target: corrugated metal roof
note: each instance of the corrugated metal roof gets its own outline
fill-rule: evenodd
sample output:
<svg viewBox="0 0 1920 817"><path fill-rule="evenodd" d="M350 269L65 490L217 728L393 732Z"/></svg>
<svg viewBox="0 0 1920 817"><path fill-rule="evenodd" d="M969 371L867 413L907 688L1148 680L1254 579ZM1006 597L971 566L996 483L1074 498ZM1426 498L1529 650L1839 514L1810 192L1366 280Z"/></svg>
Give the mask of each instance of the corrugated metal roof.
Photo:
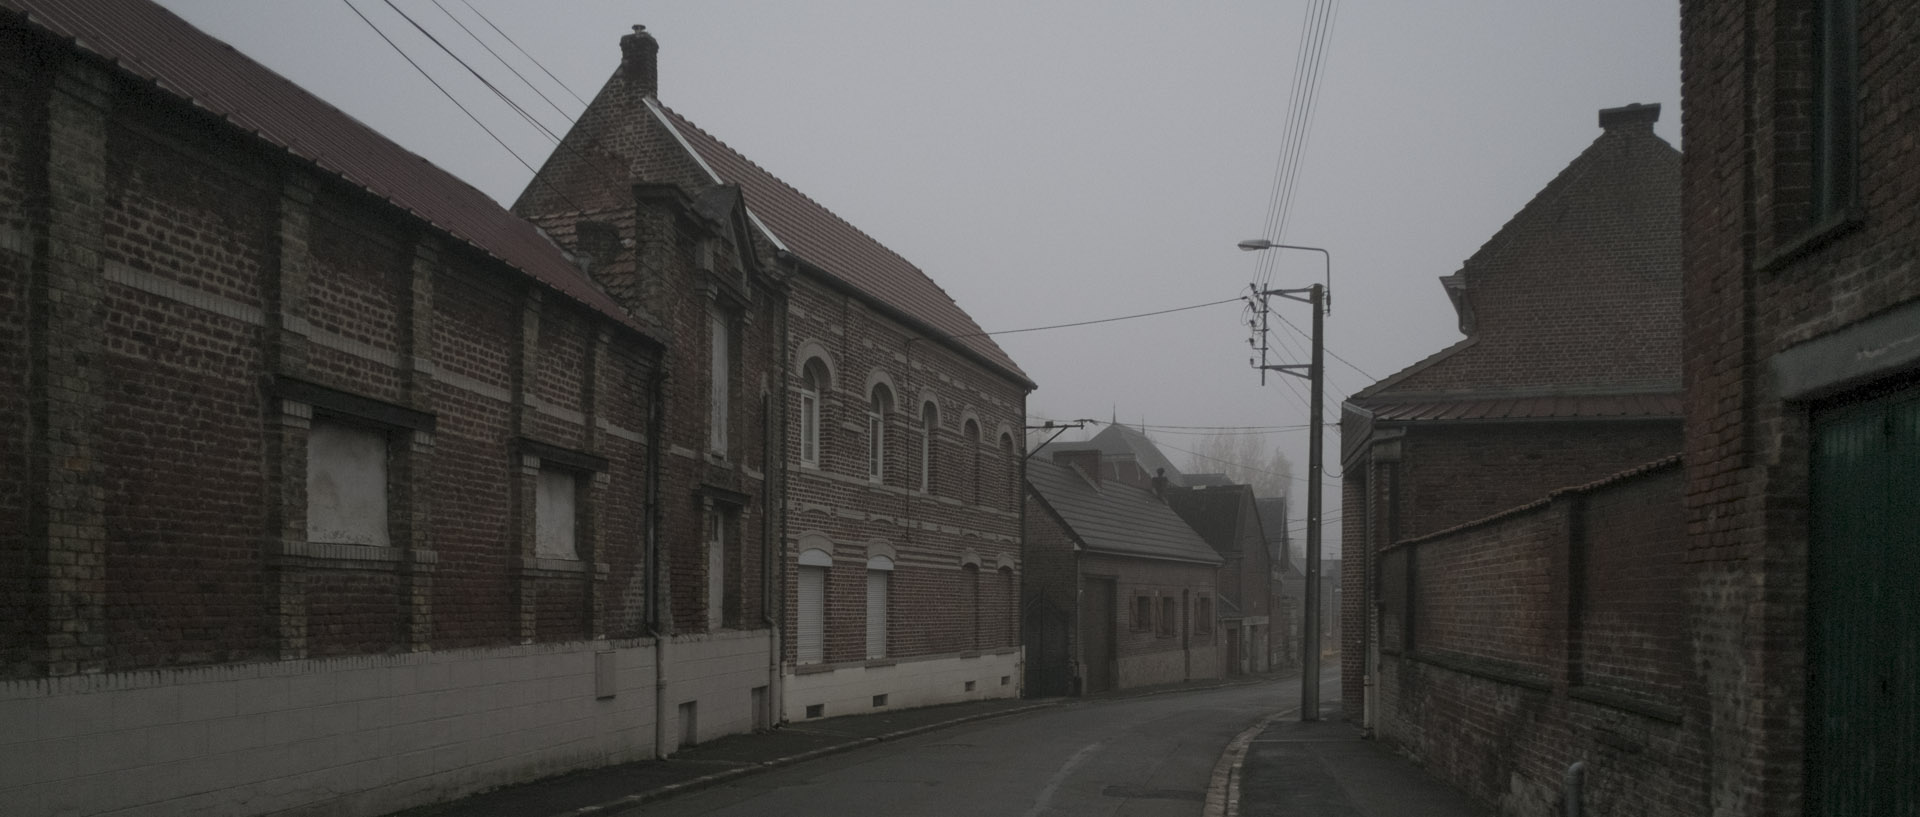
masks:
<svg viewBox="0 0 1920 817"><path fill-rule="evenodd" d="M1219 565L1225 561L1180 517L1148 491L1120 483L1106 482L1097 487L1072 467L1037 458L1028 462L1027 481L1087 549L1095 552Z"/></svg>
<svg viewBox="0 0 1920 817"><path fill-rule="evenodd" d="M737 184L745 191L752 215L773 241L801 259L881 303L919 320L1030 387L1032 381L944 290L916 266L662 104L657 108L694 156L723 182Z"/></svg>
<svg viewBox="0 0 1920 817"><path fill-rule="evenodd" d="M1381 397L1366 401L1363 406L1372 413L1374 422L1451 421L1587 418L1678 418L1682 410L1682 396L1677 393L1647 394L1555 395L1551 396L1439 398L1390 403Z"/></svg>
<svg viewBox="0 0 1920 817"><path fill-rule="evenodd" d="M659 337L652 319L630 312L594 285L533 225L515 216L479 190L403 148L304 89L164 9L145 0L0 0L0 6L25 16L34 25L215 116L386 201L585 306L635 330Z"/></svg>

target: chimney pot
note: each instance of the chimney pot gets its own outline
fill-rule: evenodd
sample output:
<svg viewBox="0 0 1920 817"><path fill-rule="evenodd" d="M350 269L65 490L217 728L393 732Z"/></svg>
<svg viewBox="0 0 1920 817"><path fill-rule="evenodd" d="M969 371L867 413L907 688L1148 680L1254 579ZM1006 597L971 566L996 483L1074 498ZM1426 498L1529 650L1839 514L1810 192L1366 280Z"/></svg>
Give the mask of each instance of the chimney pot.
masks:
<svg viewBox="0 0 1920 817"><path fill-rule="evenodd" d="M1660 107L1658 103L1634 103L1625 106L1599 110L1599 125L1606 131L1638 126L1649 128L1659 119Z"/></svg>
<svg viewBox="0 0 1920 817"><path fill-rule="evenodd" d="M658 88L658 73L657 58L659 47L657 40L645 30L645 25L634 25L632 33L622 37L620 42L622 53L622 71L634 93L647 97L657 96Z"/></svg>

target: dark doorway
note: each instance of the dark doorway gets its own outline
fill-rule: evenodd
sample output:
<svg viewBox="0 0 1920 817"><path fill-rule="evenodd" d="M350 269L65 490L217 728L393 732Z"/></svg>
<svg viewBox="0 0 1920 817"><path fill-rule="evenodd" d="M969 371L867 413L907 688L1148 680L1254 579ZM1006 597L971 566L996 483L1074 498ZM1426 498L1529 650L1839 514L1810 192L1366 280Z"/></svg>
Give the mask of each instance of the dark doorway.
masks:
<svg viewBox="0 0 1920 817"><path fill-rule="evenodd" d="M1070 615L1044 598L1029 605L1024 617L1027 674L1025 696L1032 698L1065 696L1071 694L1071 656L1069 650Z"/></svg>
<svg viewBox="0 0 1920 817"><path fill-rule="evenodd" d="M1812 418L1808 616L1808 813L1878 817L1913 814L1920 797L1920 647L1920 589L1920 388L1815 411Z"/></svg>
<svg viewBox="0 0 1920 817"><path fill-rule="evenodd" d="M1115 685L1114 647L1115 601L1114 581L1110 579L1090 579L1086 580L1082 595L1081 616L1081 629L1085 682L1084 694L1110 691Z"/></svg>

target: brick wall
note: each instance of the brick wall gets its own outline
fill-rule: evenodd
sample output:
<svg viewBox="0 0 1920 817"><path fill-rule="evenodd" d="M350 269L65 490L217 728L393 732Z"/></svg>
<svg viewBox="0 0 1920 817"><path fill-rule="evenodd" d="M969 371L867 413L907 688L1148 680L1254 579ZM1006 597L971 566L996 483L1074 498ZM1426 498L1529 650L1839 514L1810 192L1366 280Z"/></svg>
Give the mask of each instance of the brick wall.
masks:
<svg viewBox="0 0 1920 817"><path fill-rule="evenodd" d="M1813 3L1784 0L1734 7L1698 2L1682 3L1683 134L1688 151L1684 183L1686 439L1688 552L1698 576L1687 587L1704 687L1687 704L1720 760L1709 782L1713 811L1732 815L1790 815L1803 811L1806 683L1806 600L1809 415L1815 399L1841 400L1913 376L1912 361L1886 360L1821 395L1783 395L1772 367L1780 353L1829 339L1920 301L1920 204L1914 196L1920 177L1912 142L1920 117L1910 101L1920 94L1920 17L1909 2L1868 0L1858 3L1857 156L1858 203L1847 218L1823 222L1812 214L1810 176Z"/></svg>
<svg viewBox="0 0 1920 817"><path fill-rule="evenodd" d="M1674 589L1690 581L1681 513L1683 475L1677 460L1565 492L1448 531L1408 539L1381 552L1380 587L1383 656L1375 728L1378 736L1403 748L1446 780L1510 814L1552 813L1566 766L1579 759L1588 763L1586 806L1598 813L1695 814L1704 806L1708 752L1698 733L1688 728L1681 701L1696 693L1693 651L1684 630L1689 601Z"/></svg>
<svg viewBox="0 0 1920 817"><path fill-rule="evenodd" d="M1401 537L1420 536L1477 519L1533 499L1546 490L1583 484L1677 452L1680 444L1680 425L1671 421L1595 423L1566 421L1485 425L1466 424L1411 426L1403 444L1398 529Z"/></svg>
<svg viewBox="0 0 1920 817"><path fill-rule="evenodd" d="M864 659L864 568L873 544L896 553L889 618L889 655L900 659L1017 647L1020 512L1013 500L1020 478L1021 452L1002 448L1001 437L1018 438L1024 415L1025 390L876 311L863 301L805 274L792 281L789 354L795 371L809 359L821 359L831 376L820 407L820 464L816 467L800 464L798 410L787 411L787 497L789 541L811 532L833 542L836 565L828 580L827 663ZM893 395L893 411L885 418L884 480L869 482L867 416L872 384L885 383ZM932 430L931 490L919 490L921 410L928 401L936 407L939 423ZM788 598L793 599L797 548L788 547ZM979 564L978 582L965 573L965 561ZM797 377L786 394L789 402L798 400Z"/></svg>
<svg viewBox="0 0 1920 817"><path fill-rule="evenodd" d="M1081 576L1111 579L1115 587L1114 638L1116 664L1115 689L1120 689L1223 677L1225 670L1224 628L1215 623L1210 634L1194 631L1192 599L1200 595L1215 595L1215 572L1210 566L1097 554L1084 554L1081 560ZM1153 613L1149 621L1139 622L1134 611L1138 598L1151 599ZM1178 620L1164 630L1161 625L1165 599L1173 599ZM1082 643L1098 635L1084 632L1079 634ZM1084 647L1079 659L1085 661Z"/></svg>

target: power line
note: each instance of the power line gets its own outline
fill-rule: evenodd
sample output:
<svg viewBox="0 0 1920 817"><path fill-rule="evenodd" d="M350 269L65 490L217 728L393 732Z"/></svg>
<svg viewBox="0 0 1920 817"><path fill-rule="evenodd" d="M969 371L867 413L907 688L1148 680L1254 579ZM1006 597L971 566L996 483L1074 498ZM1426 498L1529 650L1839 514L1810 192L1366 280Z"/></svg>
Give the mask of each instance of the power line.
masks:
<svg viewBox="0 0 1920 817"><path fill-rule="evenodd" d="M538 181L542 178L536 169L453 95L402 48L349 0L341 0L345 5L423 77L516 160L531 173L534 180ZM578 210L585 209L559 188L550 182L545 182L546 186Z"/></svg>
<svg viewBox="0 0 1920 817"><path fill-rule="evenodd" d="M1076 327L1135 319L1192 310L1240 301L1240 297L1143 313L1053 325L987 332L945 335L945 339L955 339L992 336Z"/></svg>
<svg viewBox="0 0 1920 817"><path fill-rule="evenodd" d="M437 89L524 167L537 174L533 167L434 78L417 62L368 18L349 0L342 0L360 19L412 66Z"/></svg>
<svg viewBox="0 0 1920 817"><path fill-rule="evenodd" d="M508 62L444 5L440 0L433 0L436 7L497 61L560 115L562 119L571 123L575 118L562 109Z"/></svg>
<svg viewBox="0 0 1920 817"><path fill-rule="evenodd" d="M530 54L470 2L462 1L465 5L505 39L510 44L564 90L583 106L588 105L587 101L545 67L541 62Z"/></svg>
<svg viewBox="0 0 1920 817"><path fill-rule="evenodd" d="M556 134L509 97L424 27L396 5L392 0L382 0L385 4L462 67L498 98L537 130L557 145L560 141L560 136Z"/></svg>

